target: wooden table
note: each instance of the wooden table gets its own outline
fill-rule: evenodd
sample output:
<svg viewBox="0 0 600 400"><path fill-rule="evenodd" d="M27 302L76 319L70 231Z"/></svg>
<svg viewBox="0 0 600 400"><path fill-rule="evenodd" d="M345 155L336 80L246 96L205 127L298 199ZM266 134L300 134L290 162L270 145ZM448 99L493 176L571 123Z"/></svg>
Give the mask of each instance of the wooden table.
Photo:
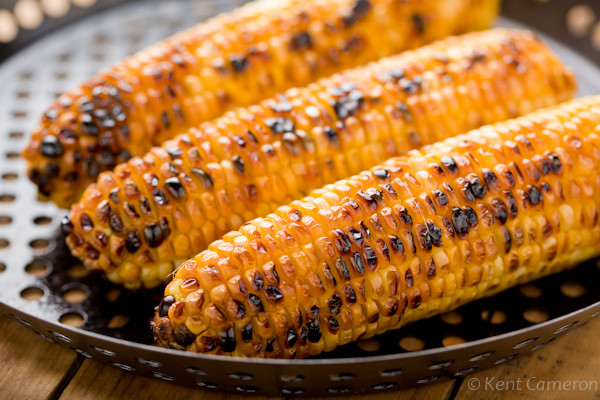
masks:
<svg viewBox="0 0 600 400"><path fill-rule="evenodd" d="M0 376L0 399L6 400L19 399L146 399L169 400L189 399L224 400L243 400L247 397L222 394L180 386L153 379L143 377L79 356L74 352L48 342L6 316L0 315L0 365L2 369ZM536 352L491 369L486 370L458 379L413 389L368 396L355 396L360 399L388 400L429 399L454 399L463 400L489 398L494 399L600 399L600 317L564 338L555 342ZM588 383L589 390L565 390L572 381L596 381L596 387ZM558 381L564 390L554 389L529 390L526 385L527 379L534 388L541 381L544 386L551 386L551 381ZM502 386L516 381L521 378L520 390L502 390ZM478 391L468 387L477 383L481 386Z"/></svg>

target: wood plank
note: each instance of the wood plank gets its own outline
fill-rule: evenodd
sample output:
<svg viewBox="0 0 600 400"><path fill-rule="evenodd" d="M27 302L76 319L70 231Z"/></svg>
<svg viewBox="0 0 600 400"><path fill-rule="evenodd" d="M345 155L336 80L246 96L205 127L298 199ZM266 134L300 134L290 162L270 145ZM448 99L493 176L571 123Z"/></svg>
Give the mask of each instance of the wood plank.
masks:
<svg viewBox="0 0 600 400"><path fill-rule="evenodd" d="M537 399L543 396L544 400L572 400L600 398L600 341L597 336L600 329L600 317L565 337L549 344L545 347L530 354L494 368L486 370L467 376L457 392L456 400L495 399ZM477 379L480 385L479 391L469 388L469 379ZM566 388L570 381L572 386L574 381L587 381L580 387L578 383L574 387ZM516 382L512 384L506 383L504 389L498 390L497 382ZM508 385L514 386L509 390L505 389ZM528 387L527 380L531 380ZM544 385L538 389L537 385ZM517 383L520 377L521 383Z"/></svg>
<svg viewBox="0 0 600 400"><path fill-rule="evenodd" d="M59 400L100 399L107 399L111 400L135 398L153 400L180 400L192 398L210 400L245 400L249 397L243 396L229 395L196 388L191 388L140 376L91 360L85 360L83 364L63 393ZM419 388L367 396L353 396L357 399L384 400L448 399L455 381L451 381ZM251 397L255 400L267 400L267 397Z"/></svg>
<svg viewBox="0 0 600 400"><path fill-rule="evenodd" d="M0 347L0 363L3 367L3 371L0 375L0 397L7 400L18 399L49 399L60 384L63 378L77 359L76 353L49 342L36 335L29 329L19 324L7 315L1 314L0 319L0 330L1 334Z"/></svg>

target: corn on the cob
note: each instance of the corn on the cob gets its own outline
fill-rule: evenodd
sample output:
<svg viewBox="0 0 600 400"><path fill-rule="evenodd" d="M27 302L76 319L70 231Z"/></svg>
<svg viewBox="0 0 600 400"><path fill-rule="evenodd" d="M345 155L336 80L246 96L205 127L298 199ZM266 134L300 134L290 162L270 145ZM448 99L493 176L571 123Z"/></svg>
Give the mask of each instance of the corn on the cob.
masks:
<svg viewBox="0 0 600 400"><path fill-rule="evenodd" d="M152 323L155 336L161 345L190 351L241 356L300 358L331 350L346 343L378 334L522 283L575 265L580 261L599 255L600 225L598 219L600 200L600 96L579 100L455 137L392 159L371 170L327 186L266 216L252 221L211 244L208 249L182 265L167 288Z"/></svg>
<svg viewBox="0 0 600 400"><path fill-rule="evenodd" d="M47 110L23 154L29 162L29 177L37 184L42 197L47 197L63 208L76 202L87 185L96 180L98 174L145 152L193 126L221 115L228 109L252 104L294 86L304 85L318 78L450 35L488 27L495 17L499 0L457 0L445 1L419 0L402 1L394 0L264 0L249 4L231 13L218 16L137 54L62 96Z"/></svg>
<svg viewBox="0 0 600 400"><path fill-rule="evenodd" d="M110 280L124 284L129 288L157 286L178 263L196 254L224 233L257 216L263 216L285 203L298 198L323 185L361 171L407 150L490 123L516 116L573 97L575 84L573 76L546 46L529 32L496 30L447 39L435 44L316 82L303 89L291 89L285 95L246 109L237 110L154 149L143 158L136 158L101 176L98 183L90 186L79 203L72 208L71 217L64 225L69 247L89 268L106 270Z"/></svg>

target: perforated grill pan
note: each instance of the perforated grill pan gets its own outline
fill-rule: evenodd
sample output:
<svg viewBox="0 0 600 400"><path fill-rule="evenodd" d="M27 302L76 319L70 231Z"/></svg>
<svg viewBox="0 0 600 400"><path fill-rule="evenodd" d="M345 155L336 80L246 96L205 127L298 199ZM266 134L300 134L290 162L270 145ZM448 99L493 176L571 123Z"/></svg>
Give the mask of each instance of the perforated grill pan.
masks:
<svg viewBox="0 0 600 400"><path fill-rule="evenodd" d="M26 180L24 161L18 155L43 109L60 93L82 81L100 68L108 65L143 47L215 14L238 6L242 1L228 0L165 1L150 0L129 2L105 10L106 2L99 2L104 10L89 9L84 18L57 29L53 29L75 18L70 13L63 22L44 23L41 29L8 45L0 45L1 58L11 54L0 67L0 309L48 340L73 349L82 356L106 362L124 370L206 389L267 395L323 396L348 392L363 393L399 389L465 375L535 351L580 327L600 313L600 270L594 260L570 270L465 306L450 314L425 320L369 340L345 346L317 358L290 361L244 359L191 354L154 347L148 322L162 292L129 293L112 286L96 274L88 274L69 254L58 230L58 223L64 212L47 203L38 203L34 186ZM600 44L600 24L595 25L592 9L600 16L600 3L590 0L587 7L572 8L584 1L561 1L505 0L501 26L534 28L577 73L583 95L600 93L600 53L594 46L594 38ZM590 17L585 26L573 26L582 37L573 37L565 22L568 12ZM20 48L36 36L42 37L26 47Z"/></svg>

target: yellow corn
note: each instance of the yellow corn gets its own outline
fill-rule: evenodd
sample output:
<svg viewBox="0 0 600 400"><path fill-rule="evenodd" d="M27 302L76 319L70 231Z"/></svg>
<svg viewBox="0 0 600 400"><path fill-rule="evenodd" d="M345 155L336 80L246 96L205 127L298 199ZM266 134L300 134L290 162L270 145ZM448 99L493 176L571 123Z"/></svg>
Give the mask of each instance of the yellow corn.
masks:
<svg viewBox="0 0 600 400"><path fill-rule="evenodd" d="M158 286L175 266L197 253L227 231L239 228L243 222L271 212L281 205L298 198L323 185L361 171L412 148L462 133L485 124L507 119L572 98L575 87L574 77L547 47L529 32L495 30L456 37L327 78L248 108L232 111L152 150L142 158L135 158L100 176L98 183L89 187L64 224L64 231L73 254L82 259L88 268L105 270L109 279L130 288Z"/></svg>
<svg viewBox="0 0 600 400"><path fill-rule="evenodd" d="M200 123L220 116L228 109L252 104L294 86L304 85L318 78L450 35L489 27L497 12L499 0L265 0L250 3L231 13L215 17L139 53L63 95L46 111L23 154L29 163L28 176L37 184L41 197L50 199L62 207L68 207L78 200L86 186L96 180L100 172L111 169L133 156L141 156L151 148Z"/></svg>
<svg viewBox="0 0 600 400"><path fill-rule="evenodd" d="M597 218L600 201L600 96L574 101L530 115L476 130L392 159L371 170L327 186L264 217L253 220L209 245L208 249L182 265L167 288L152 323L157 341L164 346L196 352L242 356L300 358L331 350L346 343L378 334L514 286L564 269L600 254L600 223Z"/></svg>

